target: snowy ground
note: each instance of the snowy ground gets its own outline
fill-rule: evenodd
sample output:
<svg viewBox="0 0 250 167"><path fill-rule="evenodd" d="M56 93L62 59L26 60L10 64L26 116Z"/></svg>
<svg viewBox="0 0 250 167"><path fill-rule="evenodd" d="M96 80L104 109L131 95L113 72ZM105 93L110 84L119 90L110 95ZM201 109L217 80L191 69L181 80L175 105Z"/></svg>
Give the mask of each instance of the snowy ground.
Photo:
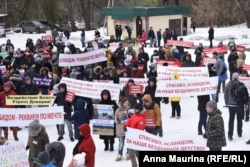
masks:
<svg viewBox="0 0 250 167"><path fill-rule="evenodd" d="M192 136L198 134L197 128L199 113L197 110L197 97L183 97L180 103L181 105L181 119L176 119L170 118L171 112L171 108L170 104L162 104L162 109L161 107L164 134L163 138L170 139L182 136ZM246 28L245 24L244 24L223 28L215 28L215 36L214 45L216 46L220 40L225 44L227 44L229 37L236 37L235 43L243 45L250 46L250 29ZM98 135L93 135L94 140L96 145L96 167L101 167L105 166L114 167L126 167L130 166L130 161L123 160L120 162L114 162L117 154L118 141L116 138L115 149L113 152L107 151L106 153L104 150L104 145L102 140L100 140ZM223 148L223 150L250 150L250 145L244 144L250 137L250 127L249 122L244 122L243 127L243 134L241 138L237 137L236 129L234 132L233 141L227 141L227 147ZM12 43L15 45L15 48L25 49L26 38L32 38L34 42L38 38L45 34L8 34L6 38L0 38L0 44L5 43L7 39L11 39ZM204 46L208 46L209 41L207 40L208 32L208 28L197 28L196 32L184 37L184 40L193 41L196 45L201 42ZM66 133L62 141L65 145L67 150L66 154L65 163L64 167L69 163L72 157L72 150L76 142L70 142L68 135L67 129L65 129ZM223 94L220 94L219 102L217 107L222 110L223 115L226 133L227 135L228 127L228 108L223 108L224 104ZM58 136L55 126L46 127L51 142L57 140ZM76 32L71 35L70 41L78 47L81 48L80 37L80 32ZM18 134L19 139L24 141L26 144L28 133L24 127ZM93 31L89 32L86 32L86 39L90 40L94 39L94 32ZM246 64L250 64L250 53L246 52L247 56L246 60ZM146 48L146 52L148 52L150 56L155 48ZM9 141L12 142L13 140L12 135L9 135ZM189 52L193 54L194 50L190 48ZM100 30L103 37L104 35L104 31ZM200 137L201 140L206 140L201 137ZM236 121L235 126L236 128Z"/></svg>

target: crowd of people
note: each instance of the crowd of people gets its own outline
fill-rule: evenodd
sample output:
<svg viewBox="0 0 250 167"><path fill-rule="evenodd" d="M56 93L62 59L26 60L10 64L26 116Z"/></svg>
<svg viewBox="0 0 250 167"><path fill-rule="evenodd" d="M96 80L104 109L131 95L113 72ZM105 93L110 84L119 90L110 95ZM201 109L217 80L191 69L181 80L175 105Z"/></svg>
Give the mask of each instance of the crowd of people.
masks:
<svg viewBox="0 0 250 167"><path fill-rule="evenodd" d="M84 157L84 162L86 167L94 167L95 161L95 153L96 149L94 140L92 139L89 122L93 117L93 103L97 103L93 99L85 97L75 96L74 101L70 103L64 100L67 92L67 85L59 82L62 77L67 77L79 80L89 81L98 80L110 80L114 83L119 84L119 79L123 77L130 78L122 89L120 94L120 98L115 101L111 99L110 90L104 89L100 94L100 99L97 104L112 105L114 118L116 127L112 136L100 135L100 139L104 140L104 151L114 151L115 136L119 138L119 143L118 154L115 161L120 161L123 157L123 150L127 127L139 129L155 135L163 136L163 130L161 112L161 102L166 104L171 102L172 111L170 117L171 118L181 119L181 97L155 97L157 85L157 73L156 60L179 61L182 68L189 67L208 67L210 77L215 76L219 76L218 87L216 94L212 95L212 101L209 95L198 96L198 108L200 115L198 126L198 135L203 135L207 140L207 146L212 150L219 150L226 145L223 118L220 111L217 107L218 98L218 94L223 92L225 96L225 103L229 108L229 124L228 139L233 141L233 128L235 113L237 116L237 133L240 138L242 135L242 120L245 116L245 121L249 121L249 110L244 110L244 106L239 106L229 93L234 82L238 82L239 75L248 76L247 71L242 69L245 59L245 54L236 52L236 45L234 44L229 46L230 52L227 61L230 66L226 66L224 54L214 52L213 55L216 60L215 64L204 64L203 58L207 57L201 42L195 50L195 60L192 60L191 54L184 49L186 48L179 46L170 46L166 40L177 40L177 36L175 32L168 29L164 31L162 37L164 41L164 47L158 42L158 49L155 49L153 55L149 55L144 49L146 43L146 39L150 39L150 47L156 46L156 35L159 41L161 34L161 29L155 34L152 26L147 34L143 30L143 34L126 48L120 43L114 52L109 49L112 42L121 42L119 27L116 27L117 31L115 36L111 36L107 45L93 41L97 44L97 48L89 41L85 47L85 32L82 30L81 39L84 49L76 48L73 44L67 43L63 34L59 33L52 41L44 41L38 38L35 45L31 39L27 39L25 50L16 49L14 44L8 39L6 43L1 46L1 50L7 52L8 56L4 58L0 56L0 64L6 67L5 74L0 69L0 103L0 108L15 108L16 106L7 106L5 97L9 95L36 95L41 94L45 95L52 94L56 97L54 103L58 106L63 106L64 111L64 124L58 124L57 126L58 140L50 143L49 137L46 132L46 127L40 124L39 120L35 120L30 123L28 127L29 136L26 148L29 152L29 159L30 167L49 164L48 165L62 166L65 153L65 147L60 141L64 139L64 125L65 123L69 133L69 139L73 142L77 139L77 143L73 151L73 156L80 157ZM68 67L59 67L59 54L63 53L68 54L84 53L93 51L99 48L103 48L106 53L107 60L102 62L82 66ZM129 94L129 86L136 84L133 78L148 78L148 85L142 94ZM128 149L126 152L126 159L131 161L133 167L137 167L136 156L138 159L138 150ZM46 78L51 78L50 86L39 86L32 82L33 77L39 77ZM18 142L18 126L12 128L14 139ZM4 136L0 139L8 141L8 127L2 127L4 130ZM131 117L127 112L129 108L133 108L135 112ZM230 73L230 81L226 86L227 74L228 69ZM77 160L73 159L69 167L74 167ZM175 80L179 79L178 73L173 73ZM124 116L128 118L127 122L122 121ZM44 57L45 51L49 56ZM96 37L101 35L96 32ZM209 115L208 122L206 116ZM182 37L178 40L183 41ZM23 108L26 106L18 106ZM34 143L36 140L38 144Z"/></svg>

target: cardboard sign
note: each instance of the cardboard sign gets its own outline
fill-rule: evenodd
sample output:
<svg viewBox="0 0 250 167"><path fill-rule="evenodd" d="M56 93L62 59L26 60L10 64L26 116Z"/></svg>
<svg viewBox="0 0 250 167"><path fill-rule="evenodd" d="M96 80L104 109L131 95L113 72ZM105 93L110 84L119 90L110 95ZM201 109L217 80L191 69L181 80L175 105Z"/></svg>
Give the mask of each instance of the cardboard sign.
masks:
<svg viewBox="0 0 250 167"><path fill-rule="evenodd" d="M182 41L172 40L167 40L167 44L173 46L180 46L184 47L191 48L195 45L194 44L193 42Z"/></svg>
<svg viewBox="0 0 250 167"><path fill-rule="evenodd" d="M107 60L105 50L103 49L99 49L90 52L78 54L60 54L59 57L59 65L60 67L71 66L79 66L91 64L105 61Z"/></svg>
<svg viewBox="0 0 250 167"><path fill-rule="evenodd" d="M48 42L52 42L53 40L52 36L50 35L45 35L41 37L42 40Z"/></svg>
<svg viewBox="0 0 250 167"><path fill-rule="evenodd" d="M226 46L222 46L222 47L206 48L204 48L203 51L204 52L207 54L212 54L213 52L217 52L219 54L226 54L227 52L227 47Z"/></svg>
<svg viewBox="0 0 250 167"><path fill-rule="evenodd" d="M161 60L157 60L157 65L163 65L164 63L168 63L168 66L175 67L181 67L181 62L179 61L171 61Z"/></svg>
<svg viewBox="0 0 250 167"><path fill-rule="evenodd" d="M246 47L241 45L237 45L236 47L236 51L239 52L245 52L246 48Z"/></svg>
<svg viewBox="0 0 250 167"><path fill-rule="evenodd" d="M75 93L67 91L65 98L65 101L71 103L72 103L75 97Z"/></svg>
<svg viewBox="0 0 250 167"><path fill-rule="evenodd" d="M250 65L244 64L242 66L243 71L244 70L250 71Z"/></svg>
<svg viewBox="0 0 250 167"><path fill-rule="evenodd" d="M143 94L144 89L143 85L130 85L129 88L129 93L130 95L139 94Z"/></svg>

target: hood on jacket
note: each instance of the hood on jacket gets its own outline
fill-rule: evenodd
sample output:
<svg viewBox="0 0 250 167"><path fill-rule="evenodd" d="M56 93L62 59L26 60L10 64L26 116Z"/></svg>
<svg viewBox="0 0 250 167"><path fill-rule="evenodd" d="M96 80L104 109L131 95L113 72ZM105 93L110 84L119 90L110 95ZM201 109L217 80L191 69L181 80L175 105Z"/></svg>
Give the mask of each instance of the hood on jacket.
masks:
<svg viewBox="0 0 250 167"><path fill-rule="evenodd" d="M85 101L84 100L80 98L80 100L79 98L76 102L76 110L84 110L85 106Z"/></svg>
<svg viewBox="0 0 250 167"><path fill-rule="evenodd" d="M156 86L156 81L157 83L156 77L150 77L148 80L148 85L151 85L149 83L150 81L154 82L154 86Z"/></svg>
<svg viewBox="0 0 250 167"><path fill-rule="evenodd" d="M67 85L65 83L61 83L60 85L59 83L58 89L63 88L65 89L65 92L67 92Z"/></svg>
<svg viewBox="0 0 250 167"><path fill-rule="evenodd" d="M43 74L42 71L45 70L46 71L46 75L48 75L49 71L48 67L42 67L39 72L41 76Z"/></svg>
<svg viewBox="0 0 250 167"><path fill-rule="evenodd" d="M111 101L111 97L110 92L106 89L104 89L101 93L101 98L102 102L104 99L103 98L103 94L107 94L108 96L107 100L104 101Z"/></svg>
<svg viewBox="0 0 250 167"><path fill-rule="evenodd" d="M145 94L142 99L143 100L150 102L148 103L151 104L152 104L152 99L150 95L151 94Z"/></svg>
<svg viewBox="0 0 250 167"><path fill-rule="evenodd" d="M78 127L79 132L81 132L82 136L84 136L85 139L89 137L90 137L90 128L89 124L82 124L79 126Z"/></svg>
<svg viewBox="0 0 250 167"><path fill-rule="evenodd" d="M12 89L12 85L11 82L7 81L9 82L5 82L3 86L6 87L7 87L11 90Z"/></svg>

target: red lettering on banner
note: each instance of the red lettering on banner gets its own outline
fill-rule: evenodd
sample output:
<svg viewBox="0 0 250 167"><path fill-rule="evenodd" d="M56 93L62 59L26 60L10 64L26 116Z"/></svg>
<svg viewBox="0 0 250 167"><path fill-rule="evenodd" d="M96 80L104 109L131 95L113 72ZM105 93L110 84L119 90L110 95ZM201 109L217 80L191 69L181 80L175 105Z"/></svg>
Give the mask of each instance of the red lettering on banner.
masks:
<svg viewBox="0 0 250 167"><path fill-rule="evenodd" d="M250 71L250 65L244 64L242 66L243 70L245 70Z"/></svg>
<svg viewBox="0 0 250 167"><path fill-rule="evenodd" d="M204 52L207 54L213 54L211 53L216 52L220 54L224 54L227 53L227 47L225 46L220 47L208 48L203 49L203 53Z"/></svg>
<svg viewBox="0 0 250 167"><path fill-rule="evenodd" d="M173 46L173 45L178 46L186 47L191 48L195 45L194 44L193 42L182 41L172 40L167 40L167 44Z"/></svg>
<svg viewBox="0 0 250 167"><path fill-rule="evenodd" d="M236 46L236 51L241 52L245 52L246 49L245 46L239 45Z"/></svg>
<svg viewBox="0 0 250 167"><path fill-rule="evenodd" d="M47 113L47 119L51 119L62 118L62 113L60 112L56 113Z"/></svg>
<svg viewBox="0 0 250 167"><path fill-rule="evenodd" d="M90 60L90 57L80 57L82 58L77 58L77 62L82 62Z"/></svg>
<svg viewBox="0 0 250 167"><path fill-rule="evenodd" d="M19 116L19 120L28 120L39 119L39 114L19 114L18 118Z"/></svg>
<svg viewBox="0 0 250 167"><path fill-rule="evenodd" d="M132 140L127 138L126 139L126 143L132 143Z"/></svg>
<svg viewBox="0 0 250 167"><path fill-rule="evenodd" d="M75 59L73 58L60 58L60 62L75 62Z"/></svg>

